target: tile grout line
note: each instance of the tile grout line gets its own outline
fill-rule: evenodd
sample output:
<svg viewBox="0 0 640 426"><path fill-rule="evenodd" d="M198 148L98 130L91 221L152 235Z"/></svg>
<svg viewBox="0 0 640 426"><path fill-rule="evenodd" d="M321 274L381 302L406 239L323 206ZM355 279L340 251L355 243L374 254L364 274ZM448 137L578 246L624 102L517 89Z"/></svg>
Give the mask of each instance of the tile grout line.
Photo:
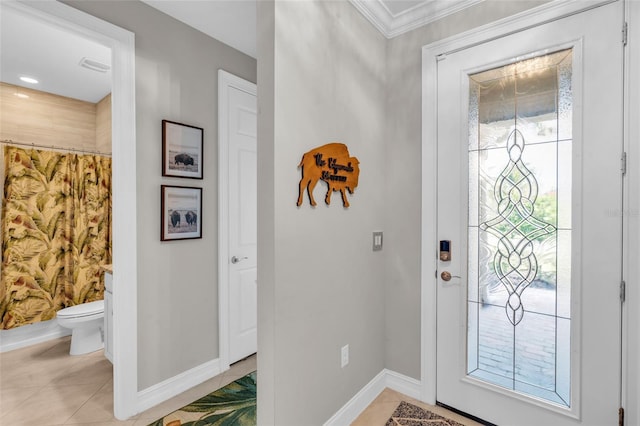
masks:
<svg viewBox="0 0 640 426"><path fill-rule="evenodd" d="M74 423L68 423L71 418L81 410L93 396L99 392L99 388L98 390L80 405L63 423L63 425L70 425Z"/></svg>
<svg viewBox="0 0 640 426"><path fill-rule="evenodd" d="M72 413L62 424L63 425L72 425L75 423L69 423L69 421L93 398L108 384L110 379L107 380L107 381L100 386L98 388L95 392L91 395ZM73 385L65 385L68 386L75 386Z"/></svg>

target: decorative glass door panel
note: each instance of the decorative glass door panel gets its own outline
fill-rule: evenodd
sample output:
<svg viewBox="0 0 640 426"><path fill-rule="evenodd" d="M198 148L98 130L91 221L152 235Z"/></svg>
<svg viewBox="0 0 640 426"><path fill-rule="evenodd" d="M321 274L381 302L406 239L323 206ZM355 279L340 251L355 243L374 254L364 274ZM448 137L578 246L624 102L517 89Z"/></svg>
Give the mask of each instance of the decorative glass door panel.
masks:
<svg viewBox="0 0 640 426"><path fill-rule="evenodd" d="M423 50L425 122L423 128L423 164L426 168L423 204L424 272L423 301L427 309L423 332L429 343L435 330L435 349L426 351L425 364L428 368L435 356L435 372L427 368L422 377L426 385L435 380L435 401L495 424L527 426L607 425L617 423L621 384L621 305L619 295L622 249L622 216L609 213L622 207L622 180L620 176L620 158L623 146L623 48L619 37L624 15L623 1L587 7L580 2L561 3L548 15L537 15L484 29L475 37L435 44ZM438 256L442 240L448 242L450 256ZM432 277L428 258L434 261L436 274ZM433 198L437 202L432 210L428 208ZM436 165L433 175L428 167Z"/></svg>
<svg viewBox="0 0 640 426"><path fill-rule="evenodd" d="M469 204L468 231L467 374L471 377L564 406L570 407L570 338L572 125L572 50L568 49L522 61L469 76Z"/></svg>

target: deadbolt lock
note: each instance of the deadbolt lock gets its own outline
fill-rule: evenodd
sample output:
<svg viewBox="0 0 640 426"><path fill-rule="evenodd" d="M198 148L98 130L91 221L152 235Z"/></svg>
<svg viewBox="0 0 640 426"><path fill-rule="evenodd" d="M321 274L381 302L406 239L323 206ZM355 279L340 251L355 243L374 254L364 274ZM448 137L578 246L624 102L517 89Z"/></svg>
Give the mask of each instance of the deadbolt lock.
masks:
<svg viewBox="0 0 640 426"><path fill-rule="evenodd" d="M447 261L451 260L451 253L450 248L451 244L450 240L441 240L439 243L439 257L441 261Z"/></svg>

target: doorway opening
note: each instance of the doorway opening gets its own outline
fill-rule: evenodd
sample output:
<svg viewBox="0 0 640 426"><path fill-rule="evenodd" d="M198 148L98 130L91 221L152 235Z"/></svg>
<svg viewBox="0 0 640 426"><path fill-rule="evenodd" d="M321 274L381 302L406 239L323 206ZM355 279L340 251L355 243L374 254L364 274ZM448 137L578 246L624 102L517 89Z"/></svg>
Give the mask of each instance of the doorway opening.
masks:
<svg viewBox="0 0 640 426"><path fill-rule="evenodd" d="M136 168L135 77L135 46L133 33L58 2L3 2L2 6L11 8L29 16L101 44L111 49L112 77L111 127L112 137L112 221L114 281L113 298L113 327L115 331L113 356L114 392L114 416L123 420L137 414L138 393L137 386L137 278Z"/></svg>

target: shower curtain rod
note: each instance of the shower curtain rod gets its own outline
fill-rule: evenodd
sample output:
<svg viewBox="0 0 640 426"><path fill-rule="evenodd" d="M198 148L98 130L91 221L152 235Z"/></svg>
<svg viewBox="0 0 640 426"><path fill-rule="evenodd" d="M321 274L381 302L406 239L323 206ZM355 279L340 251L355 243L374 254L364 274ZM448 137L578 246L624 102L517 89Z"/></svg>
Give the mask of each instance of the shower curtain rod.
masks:
<svg viewBox="0 0 640 426"><path fill-rule="evenodd" d="M26 147L51 149L61 151L67 151L106 156L111 156L111 153L107 153L93 150L86 150L74 148L59 147L52 145L45 145L33 143L18 142L10 139L4 139L0 141L0 143L11 145L25 146Z"/></svg>

